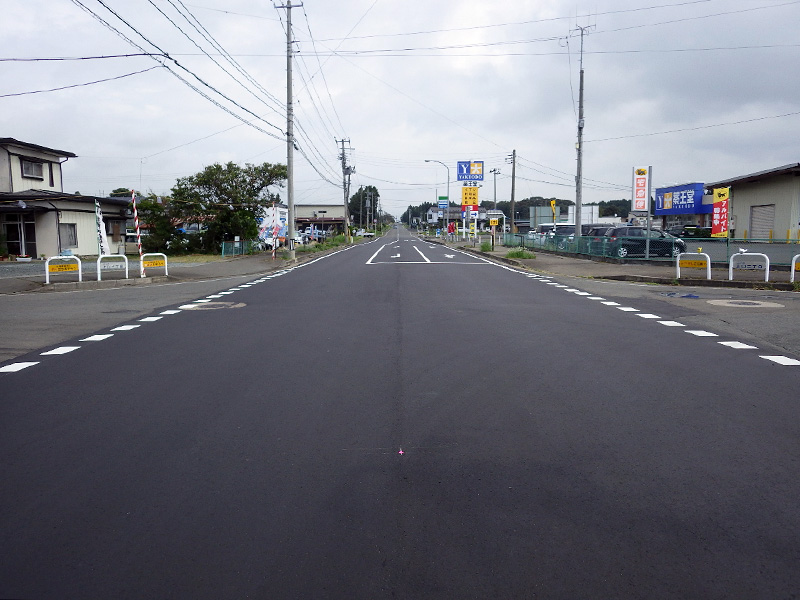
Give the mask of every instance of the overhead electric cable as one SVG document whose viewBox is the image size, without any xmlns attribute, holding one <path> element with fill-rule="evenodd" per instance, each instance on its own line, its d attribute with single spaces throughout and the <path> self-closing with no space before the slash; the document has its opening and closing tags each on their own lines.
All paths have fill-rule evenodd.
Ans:
<svg viewBox="0 0 800 600">
<path fill-rule="evenodd" d="M 162 65 L 157 65 L 146 69 L 118 76 L 102 79 L 84 83 L 70 85 L 47 89 L 5 94 L 0 95 L 0 98 L 51 92 L 80 87 L 88 86 L 100 83 L 117 80 L 146 72 L 163 67 Z"/>
</svg>

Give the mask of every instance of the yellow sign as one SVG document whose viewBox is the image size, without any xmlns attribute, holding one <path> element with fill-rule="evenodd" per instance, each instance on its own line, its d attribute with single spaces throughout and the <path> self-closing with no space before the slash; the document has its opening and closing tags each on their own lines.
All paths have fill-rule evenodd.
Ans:
<svg viewBox="0 0 800 600">
<path fill-rule="evenodd" d="M 795 271 L 800 271 L 800 262 L 796 262 L 795 265 Z"/>
<path fill-rule="evenodd" d="M 162 259 L 157 259 L 159 260 L 149 260 L 143 261 L 143 265 L 145 268 L 158 267 L 164 267 L 166 262 Z"/>
<path fill-rule="evenodd" d="M 469 205 L 478 205 L 478 187 L 462 187 L 462 206 Z"/>
<path fill-rule="evenodd" d="M 48 265 L 48 271 L 52 273 L 59 272 L 65 272 L 78 271 L 78 263 L 70 263 L 68 264 L 52 264 Z"/>
<path fill-rule="evenodd" d="M 682 268 L 707 268 L 708 264 L 706 260 L 697 260 L 681 259 L 679 262 L 679 266 Z"/>
<path fill-rule="evenodd" d="M 490 226 L 495 226 L 499 225 L 499 219 L 495 219 L 497 218 L 493 219 L 490 219 Z M 800 269 L 800 268 L 798 269 L 799 271 Z"/>
</svg>

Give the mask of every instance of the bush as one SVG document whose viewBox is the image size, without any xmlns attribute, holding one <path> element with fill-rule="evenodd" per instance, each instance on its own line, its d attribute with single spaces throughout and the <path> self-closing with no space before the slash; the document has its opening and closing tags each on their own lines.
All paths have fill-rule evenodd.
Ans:
<svg viewBox="0 0 800 600">
<path fill-rule="evenodd" d="M 481 252 L 490 252 L 492 249 L 492 244 L 489 242 L 482 242 L 480 248 Z"/>
<path fill-rule="evenodd" d="M 519 248 L 512 250 L 508 251 L 506 258 L 527 259 L 534 259 L 535 257 L 534 253 L 529 252 L 523 248 Z"/>
</svg>

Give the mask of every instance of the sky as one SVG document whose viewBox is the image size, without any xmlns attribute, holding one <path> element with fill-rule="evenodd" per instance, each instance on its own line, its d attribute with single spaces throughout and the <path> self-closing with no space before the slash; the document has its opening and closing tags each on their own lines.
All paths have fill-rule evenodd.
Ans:
<svg viewBox="0 0 800 600">
<path fill-rule="evenodd" d="M 576 151 L 582 35 L 584 79 L 583 203 L 631 198 L 631 173 L 634 166 L 652 166 L 654 186 L 716 181 L 800 161 L 800 80 L 798 74 L 800 0 L 576 0 L 422 1 L 416 0 L 305 0 L 291 10 L 293 45 L 293 106 L 295 119 L 294 186 L 296 204 L 335 204 L 343 201 L 341 139 L 352 174 L 350 194 L 369 184 L 379 190 L 383 210 L 397 217 L 409 207 L 447 195 L 459 204 L 462 182 L 456 181 L 457 161 L 484 161 L 484 177 L 478 198 L 497 201 L 511 199 L 511 154 L 516 151 L 516 199 L 538 196 L 575 200 Z M 3 0 L 0 24 L 0 136 L 76 153 L 63 167 L 64 191 L 103 196 L 120 186 L 167 196 L 178 178 L 193 175 L 212 163 L 286 163 L 287 11 L 285 4 L 263 0 Z"/>
</svg>

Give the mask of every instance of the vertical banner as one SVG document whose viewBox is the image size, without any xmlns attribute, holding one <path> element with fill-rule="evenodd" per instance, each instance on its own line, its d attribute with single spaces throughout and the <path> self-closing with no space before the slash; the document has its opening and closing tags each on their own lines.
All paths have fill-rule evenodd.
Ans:
<svg viewBox="0 0 800 600">
<path fill-rule="evenodd" d="M 649 212 L 649 207 L 650 171 L 650 167 L 635 167 L 633 170 L 633 189 L 632 210 L 636 212 Z"/>
<path fill-rule="evenodd" d="M 729 206 L 730 187 L 713 189 L 713 196 L 714 200 L 712 218 L 712 228 L 711 237 L 728 237 Z"/>
<path fill-rule="evenodd" d="M 95 202 L 96 228 L 98 240 L 99 255 L 109 255 L 110 251 L 107 236 L 106 229 L 99 201 L 96 198 Z"/>
</svg>

